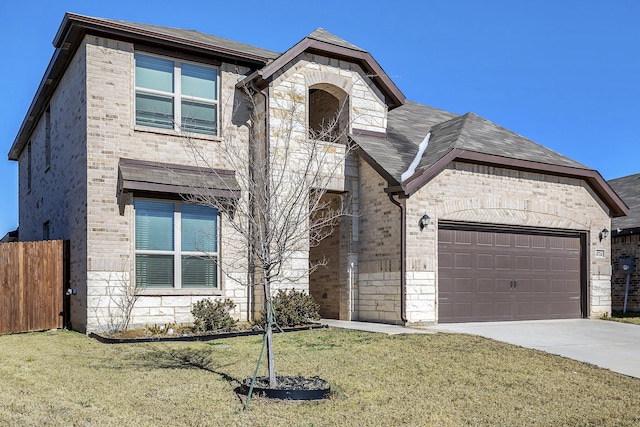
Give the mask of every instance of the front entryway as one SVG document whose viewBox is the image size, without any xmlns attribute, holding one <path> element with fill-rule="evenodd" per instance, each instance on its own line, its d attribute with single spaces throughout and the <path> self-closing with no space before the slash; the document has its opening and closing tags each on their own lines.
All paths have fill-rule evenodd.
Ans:
<svg viewBox="0 0 640 427">
<path fill-rule="evenodd" d="M 456 322 L 549 319 L 578 318 L 582 316 L 583 281 L 582 276 L 582 247 L 580 234 L 535 232 L 524 230 L 504 230 L 472 229 L 445 227 L 438 230 L 438 260 L 438 305 L 439 323 Z"/>
</svg>

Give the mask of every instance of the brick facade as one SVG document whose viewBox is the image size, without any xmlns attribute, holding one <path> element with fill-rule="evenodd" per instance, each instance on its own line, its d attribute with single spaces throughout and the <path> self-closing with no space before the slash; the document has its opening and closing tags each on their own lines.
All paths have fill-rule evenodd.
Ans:
<svg viewBox="0 0 640 427">
<path fill-rule="evenodd" d="M 85 142 L 87 138 L 86 115 L 86 49 L 83 44 L 73 57 L 65 74 L 49 102 L 50 120 L 50 163 L 47 168 L 45 155 L 46 127 L 45 115 L 41 116 L 30 138 L 31 162 L 29 167 L 28 150 L 23 150 L 19 162 L 19 210 L 20 240 L 27 241 L 43 239 L 43 223 L 49 221 L 49 238 L 70 240 L 70 286 L 79 290 L 71 307 L 71 321 L 75 328 L 83 329 L 86 319 L 87 307 L 86 290 L 87 236 L 87 156 Z M 28 171 L 31 167 L 31 186 L 28 185 Z"/>
<path fill-rule="evenodd" d="M 604 228 L 610 229 L 610 218 L 591 189 L 581 180 L 473 164 L 454 162 L 407 200 L 407 263 L 408 320 L 412 323 L 432 323 L 437 320 L 437 225 L 439 220 L 451 220 L 475 223 L 483 223 L 582 231 L 588 234 L 588 267 L 589 317 L 598 317 L 611 312 L 611 272 L 610 239 L 598 240 L 598 232 Z M 421 232 L 417 226 L 419 220 L 426 212 L 434 223 Z M 597 256 L 596 251 L 602 251 L 603 257 Z"/>
<path fill-rule="evenodd" d="M 317 164 L 322 188 L 350 203 L 351 213 L 318 248 L 310 248 L 308 235 L 302 233 L 283 266 L 283 279 L 273 284 L 274 290 L 293 287 L 311 293 L 320 303 L 324 317 L 401 324 L 401 283 L 406 282 L 406 314 L 409 324 L 430 324 L 438 322 L 438 221 L 449 221 L 577 231 L 587 236 L 588 316 L 595 317 L 611 311 L 611 241 L 598 239 L 599 230 L 612 228 L 606 205 L 583 180 L 454 161 L 408 198 L 397 197 L 392 202 L 386 191 L 391 185 L 367 159 L 346 151 L 346 133 L 386 135 L 389 96 L 358 63 L 302 52 L 269 77 L 265 98 L 256 94 L 256 107 L 268 117 L 268 142 L 273 160 L 270 169 L 286 178 L 273 203 L 277 203 L 297 191 L 309 149 L 309 127 L 316 130 L 340 106 L 339 129 L 345 132 L 340 141 L 319 144 L 323 157 Z M 192 152 L 205 153 L 207 166 L 227 170 L 225 142 L 232 142 L 240 153 L 254 153 L 247 129 L 249 102 L 235 85 L 254 70 L 228 62 L 219 62 L 219 136 L 185 136 L 175 131 L 135 125 L 135 44 L 100 36 L 86 34 L 49 101 L 49 116 L 41 115 L 19 160 L 20 239 L 42 240 L 46 221 L 51 238 L 71 240 L 71 287 L 78 291 L 71 299 L 71 319 L 74 329 L 85 331 L 104 329 L 108 324 L 121 290 L 133 284 L 135 272 L 134 197 L 129 193 L 118 194 L 118 163 L 121 158 L 200 166 Z M 132 325 L 190 322 L 192 304 L 202 298 L 231 298 L 237 305 L 234 315 L 244 321 L 260 310 L 264 296 L 250 288 L 247 243 L 230 225 L 226 216 L 220 215 L 220 280 L 218 289 L 143 289 L 133 311 Z M 328 264 L 309 276 L 309 263 L 326 256 Z M 405 274 L 402 278 L 401 235 L 406 235 Z M 639 245 L 633 236 L 613 260 Z M 416 224 L 426 212 L 432 223 L 421 232 Z M 619 277 L 614 275 L 614 308 L 619 305 Z M 44 141 L 51 142 L 51 161 L 47 168 Z M 245 187 L 241 197 L 248 197 Z"/>
<path fill-rule="evenodd" d="M 631 311 L 640 312 L 640 264 L 640 235 L 634 234 L 630 235 L 612 237 L 612 258 L 613 270 L 611 287 L 612 301 L 612 309 L 622 311 L 624 307 L 624 302 L 626 287 L 627 275 L 622 272 L 619 268 L 619 263 L 620 259 L 630 257 L 634 259 L 635 266 L 634 273 L 631 274 L 627 300 L 627 311 Z"/>
</svg>

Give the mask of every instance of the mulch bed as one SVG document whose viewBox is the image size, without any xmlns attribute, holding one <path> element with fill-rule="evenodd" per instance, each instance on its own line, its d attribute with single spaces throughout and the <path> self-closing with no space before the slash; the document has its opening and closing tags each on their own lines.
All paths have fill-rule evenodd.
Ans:
<svg viewBox="0 0 640 427">
<path fill-rule="evenodd" d="M 217 332 L 208 332 L 184 334 L 147 336 L 143 337 L 125 338 L 114 337 L 98 333 L 92 332 L 88 336 L 106 344 L 121 344 L 134 343 L 157 342 L 178 342 L 201 341 L 207 341 L 226 338 L 245 336 L 262 335 L 265 333 L 261 328 L 257 330 L 227 331 Z M 291 332 L 316 329 L 325 328 L 329 326 L 316 323 L 296 327 L 282 328 L 284 332 Z M 274 329 L 273 333 L 279 333 L 279 330 Z"/>
</svg>

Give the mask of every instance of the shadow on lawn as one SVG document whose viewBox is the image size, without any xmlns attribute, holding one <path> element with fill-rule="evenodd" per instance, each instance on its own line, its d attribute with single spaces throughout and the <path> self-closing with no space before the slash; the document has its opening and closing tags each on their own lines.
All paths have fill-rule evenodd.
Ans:
<svg viewBox="0 0 640 427">
<path fill-rule="evenodd" d="M 220 376 L 231 385 L 241 385 L 241 380 L 235 378 L 220 370 L 220 368 L 224 368 L 233 364 L 231 362 L 224 365 L 215 366 L 211 352 L 207 349 L 196 350 L 194 349 L 157 349 L 145 354 L 145 360 L 149 362 L 152 367 L 166 369 L 200 369 Z"/>
</svg>

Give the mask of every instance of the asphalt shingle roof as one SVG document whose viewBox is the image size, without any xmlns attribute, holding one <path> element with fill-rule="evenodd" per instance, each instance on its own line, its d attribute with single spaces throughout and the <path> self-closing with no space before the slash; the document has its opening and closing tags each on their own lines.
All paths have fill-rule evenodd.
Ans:
<svg viewBox="0 0 640 427">
<path fill-rule="evenodd" d="M 122 25 L 133 28 L 138 30 L 152 32 L 158 34 L 163 34 L 167 36 L 180 38 L 186 41 L 201 43 L 237 52 L 261 57 L 270 60 L 279 57 L 280 53 L 235 41 L 203 33 L 193 30 L 188 30 L 169 27 L 146 24 L 137 23 L 119 20 L 100 18 L 95 18 L 109 23 Z"/>
<path fill-rule="evenodd" d="M 431 132 L 429 143 L 417 167 L 426 170 L 452 150 L 456 149 L 546 164 L 584 169 L 589 168 L 556 152 L 519 135 L 473 113 L 458 115 L 409 101 L 406 104 L 389 112 L 387 138 L 353 136 L 358 145 L 400 184 L 401 175 L 406 171 L 418 152 L 418 147 L 426 135 Z"/>
<path fill-rule="evenodd" d="M 455 114 L 410 101 L 403 105 L 388 112 L 387 138 L 355 135 L 353 138 L 361 148 L 399 183 L 401 174 L 404 173 L 416 155 L 419 145 L 432 127 L 438 123 L 457 117 Z"/>
<path fill-rule="evenodd" d="M 367 52 L 357 46 L 350 43 L 345 40 L 340 38 L 322 28 L 318 28 L 306 37 L 307 38 L 312 39 L 331 44 L 359 51 Z"/>
<path fill-rule="evenodd" d="M 628 216 L 623 217 L 612 218 L 612 226 L 613 230 L 619 229 L 623 230 L 627 229 L 640 228 L 640 174 L 636 174 L 611 180 L 607 182 L 621 198 L 630 209 Z"/>
</svg>

